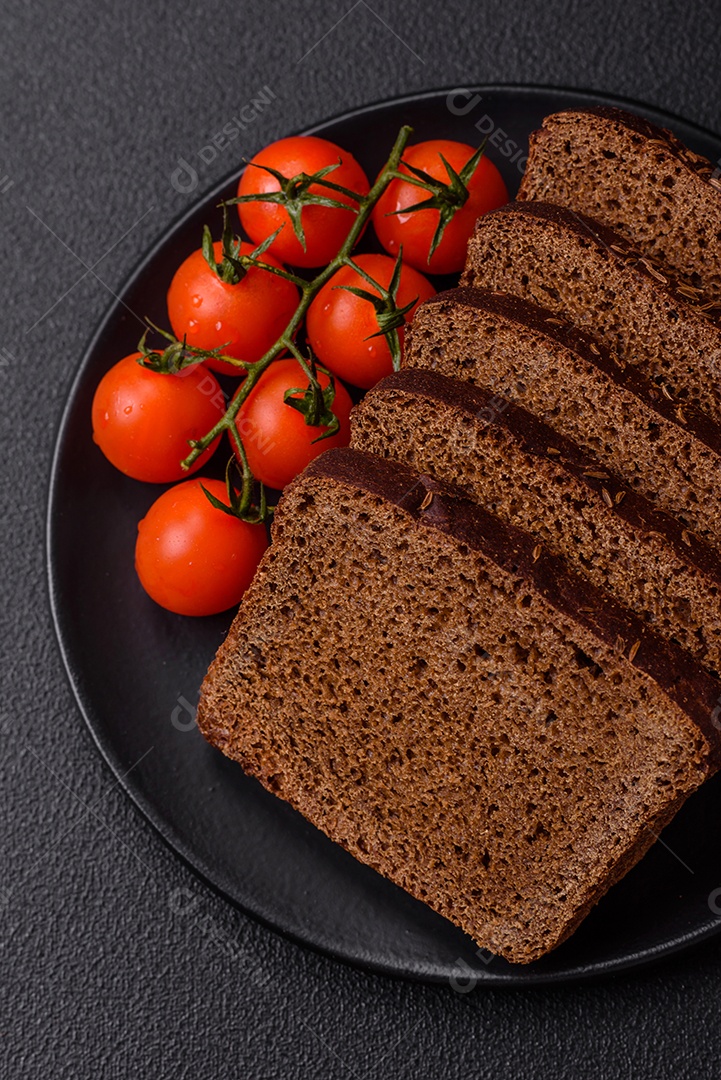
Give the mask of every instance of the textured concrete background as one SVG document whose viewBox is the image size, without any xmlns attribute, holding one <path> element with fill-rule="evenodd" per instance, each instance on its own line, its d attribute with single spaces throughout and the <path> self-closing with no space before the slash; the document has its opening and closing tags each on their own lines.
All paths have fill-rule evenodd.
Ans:
<svg viewBox="0 0 721 1080">
<path fill-rule="evenodd" d="M 343 110 L 399 93 L 479 82 L 530 82 L 601 90 L 641 99 L 721 130 L 718 43 L 721 15 L 713 3 L 607 3 L 444 0 L 443 4 L 382 0 L 249 3 L 73 0 L 57 5 L 4 0 L 0 41 L 0 400 L 3 574 L 0 724 L 3 809 L 1 901 L 3 940 L 1 1077 L 285 1078 L 468 1077 L 716 1077 L 721 1043 L 717 1002 L 721 988 L 721 940 L 652 968 L 592 986 L 466 994 L 372 977 L 304 951 L 231 909 L 208 890 L 166 849 L 115 785 L 84 729 L 62 671 L 46 597 L 43 538 L 48 467 L 60 411 L 82 348 L 111 296 L 145 250 L 192 201 L 263 143 Z M 200 150 L 266 86 L 275 97 L 232 145 L 206 164 Z M 177 191 L 170 179 L 181 157 L 196 164 L 199 182 L 192 193 Z M 177 895 L 194 898 L 185 916 L 175 913 Z"/>
</svg>

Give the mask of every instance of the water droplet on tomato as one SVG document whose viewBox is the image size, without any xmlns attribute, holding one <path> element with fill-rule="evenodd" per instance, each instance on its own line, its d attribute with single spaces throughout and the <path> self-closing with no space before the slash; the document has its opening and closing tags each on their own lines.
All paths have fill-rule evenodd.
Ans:
<svg viewBox="0 0 721 1080">
<path fill-rule="evenodd" d="M 194 307 L 201 307 L 203 300 L 202 296 L 198 294 L 194 294 L 192 297 L 191 302 Z"/>
<path fill-rule="evenodd" d="M 222 322 L 220 321 L 216 321 L 215 326 L 216 331 L 220 332 L 222 330 L 223 326 Z"/>
<path fill-rule="evenodd" d="M 187 330 L 190 332 L 194 332 L 197 328 L 197 324 L 198 326 L 197 320 L 191 319 L 187 321 Z"/>
<path fill-rule="evenodd" d="M 131 414 L 133 410 L 133 406 L 131 405 L 127 405 L 124 409 L 124 413 L 127 415 Z"/>
</svg>

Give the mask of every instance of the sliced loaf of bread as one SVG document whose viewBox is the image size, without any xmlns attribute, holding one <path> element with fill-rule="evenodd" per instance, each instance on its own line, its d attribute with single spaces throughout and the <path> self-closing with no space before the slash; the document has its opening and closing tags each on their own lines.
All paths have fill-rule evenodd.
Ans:
<svg viewBox="0 0 721 1080">
<path fill-rule="evenodd" d="M 513 293 L 563 315 L 603 340 L 624 364 L 636 366 L 645 377 L 658 383 L 681 407 L 694 406 L 721 423 L 721 324 L 716 313 L 693 299 L 695 293 L 687 286 L 674 287 L 668 278 L 635 251 L 618 234 L 576 212 L 541 202 L 516 202 L 481 217 L 470 240 L 462 284 Z"/>
<path fill-rule="evenodd" d="M 703 288 L 709 298 L 721 300 L 721 170 L 715 169 L 711 162 L 687 149 L 673 134 L 636 115 L 616 108 L 593 107 L 567 110 L 546 116 L 540 129 L 531 134 L 528 161 L 517 198 L 554 203 L 581 212 L 616 230 L 656 264 L 690 286 Z"/>
<path fill-rule="evenodd" d="M 643 378 L 635 367 L 622 367 L 601 344 L 557 315 L 519 298 L 477 289 L 461 288 L 441 293 L 418 308 L 405 339 L 404 366 L 425 368 L 468 381 L 514 401 L 579 446 L 605 468 L 663 510 L 674 515 L 717 550 L 721 550 L 721 430 L 703 414 L 679 406 Z"/>
<path fill-rule="evenodd" d="M 515 962 L 532 962 L 564 940 L 607 889 L 637 861 L 684 801 L 719 764 L 719 740 L 713 721 L 719 685 L 682 650 L 658 637 L 613 599 L 573 575 L 532 536 L 493 517 L 475 503 L 398 463 L 348 449 L 325 452 L 284 492 L 274 525 L 274 539 L 203 684 L 197 721 L 207 739 L 345 848 L 467 931 L 477 943 Z"/>
<path fill-rule="evenodd" d="M 351 447 L 401 461 L 412 468 L 460 488 L 494 514 L 529 531 L 551 551 L 564 557 L 573 571 L 608 590 L 666 637 L 679 642 L 715 675 L 721 673 L 721 563 L 715 550 L 684 529 L 680 522 L 635 493 L 576 446 L 528 412 L 491 391 L 427 370 L 407 368 L 382 380 L 353 410 L 351 421 Z"/>
</svg>

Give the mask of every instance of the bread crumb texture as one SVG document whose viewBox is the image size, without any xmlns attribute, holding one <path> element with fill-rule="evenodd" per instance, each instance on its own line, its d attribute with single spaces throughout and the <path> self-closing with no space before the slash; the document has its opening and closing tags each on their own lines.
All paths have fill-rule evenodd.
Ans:
<svg viewBox="0 0 721 1080">
<path fill-rule="evenodd" d="M 717 424 L 699 420 L 695 430 L 688 416 L 682 424 L 671 403 L 634 369 L 622 370 L 604 348 L 593 352 L 589 336 L 572 327 L 547 324 L 548 310 L 521 298 L 496 296 L 488 289 L 464 288 L 441 294 L 418 308 L 407 340 L 404 362 L 407 366 L 422 367 L 487 388 L 521 406 L 585 451 L 588 455 L 623 479 L 629 487 L 681 521 L 714 547 L 721 550 L 721 448 Z M 489 243 L 484 240 L 485 279 L 493 276 Z M 499 258 L 497 264 L 522 266 L 524 254 Z M 487 234 L 477 229 L 476 240 Z"/>
<path fill-rule="evenodd" d="M 416 470 L 455 485 L 497 516 L 528 531 L 550 550 L 564 557 L 575 572 L 606 589 L 669 639 L 678 641 L 714 674 L 721 672 L 721 566 L 716 552 L 642 495 L 627 491 L 622 481 L 523 409 L 481 387 L 472 386 L 430 370 L 407 368 L 380 382 L 352 412 L 352 447 L 401 461 Z"/>
<path fill-rule="evenodd" d="M 697 684 L 673 664 L 678 650 L 643 641 L 632 664 L 627 654 L 639 637 L 633 624 L 611 643 L 573 611 L 574 581 L 545 554 L 532 561 L 535 541 L 513 533 L 483 536 L 481 510 L 404 467 L 349 450 L 327 452 L 285 491 L 274 526 L 274 540 L 203 685 L 197 720 L 207 738 L 349 851 L 467 931 L 479 944 L 512 961 L 525 963 L 542 956 L 569 935 L 596 901 L 650 846 L 658 830 L 710 772 L 709 741 L 689 715 L 708 706 L 711 691 L 702 671 Z M 676 687 L 670 696 L 641 667 L 642 657 L 655 649 L 664 654 L 662 666 Z M 555 606 L 539 584 L 556 576 Z M 699 700 L 680 708 L 682 682 Z M 513 555 L 497 562 L 500 547 Z"/>
<path fill-rule="evenodd" d="M 623 365 L 634 365 L 646 378 L 664 387 L 680 409 L 691 407 L 705 412 L 717 422 L 721 422 L 721 329 L 716 308 L 692 300 L 661 274 L 619 235 L 578 212 L 540 202 L 516 202 L 479 218 L 468 248 L 468 261 L 461 283 L 501 290 L 524 298 L 569 318 L 576 326 L 589 330 L 611 349 Z"/>
<path fill-rule="evenodd" d="M 518 199 L 547 201 L 581 212 L 618 231 L 626 240 L 649 255 L 659 267 L 694 289 L 701 288 L 715 299 L 721 299 L 721 185 L 713 163 L 685 148 L 670 132 L 622 110 L 603 107 L 559 112 L 546 117 L 541 128 L 531 135 L 529 156 Z"/>
</svg>

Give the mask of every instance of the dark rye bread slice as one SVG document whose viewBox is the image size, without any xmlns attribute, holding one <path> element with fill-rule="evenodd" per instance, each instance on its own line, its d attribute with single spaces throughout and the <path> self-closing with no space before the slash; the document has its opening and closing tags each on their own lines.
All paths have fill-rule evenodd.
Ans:
<svg viewBox="0 0 721 1080">
<path fill-rule="evenodd" d="M 633 367 L 622 368 L 602 345 L 561 318 L 519 298 L 476 289 L 462 288 L 441 293 L 418 307 L 405 337 L 404 366 L 426 368 L 479 385 L 516 402 L 572 441 L 658 507 L 675 516 L 717 550 L 721 550 L 721 431 L 704 414 L 680 409 Z"/>
<path fill-rule="evenodd" d="M 609 597 L 574 576 L 530 536 L 401 464 L 347 449 L 327 451 L 285 490 L 274 524 L 273 541 L 203 684 L 197 720 L 206 738 L 349 851 L 462 927 L 481 945 L 515 962 L 530 962 L 564 941 L 605 891 L 637 861 L 688 795 L 719 765 L 718 734 L 712 722 L 719 686 L 680 649 L 658 637 Z"/>
<path fill-rule="evenodd" d="M 616 230 L 664 270 L 693 287 L 701 287 L 710 299 L 721 300 L 721 179 L 711 162 L 687 149 L 672 133 L 636 115 L 616 108 L 595 107 L 562 111 L 546 117 L 541 128 L 531 134 L 528 161 L 517 198 L 554 203 L 581 212 Z"/>
<path fill-rule="evenodd" d="M 715 675 L 721 673 L 721 565 L 717 552 L 684 529 L 680 522 L 632 491 L 572 443 L 520 407 L 490 391 L 426 370 L 409 368 L 384 378 L 351 413 L 351 447 L 402 462 L 443 482 L 454 484 L 500 518 L 526 529 L 553 552 L 564 557 L 572 570 L 610 592 L 667 638 L 678 641 Z"/>
<path fill-rule="evenodd" d="M 644 261 L 618 234 L 575 212 L 541 202 L 516 202 L 480 218 L 468 247 L 467 264 L 461 283 L 512 293 L 564 315 L 605 342 L 625 364 L 636 365 L 645 377 L 664 385 L 668 393 L 682 406 L 694 405 L 721 423 L 721 325 L 715 315 L 694 303 L 686 286 L 684 296 L 648 260 Z"/>
</svg>

